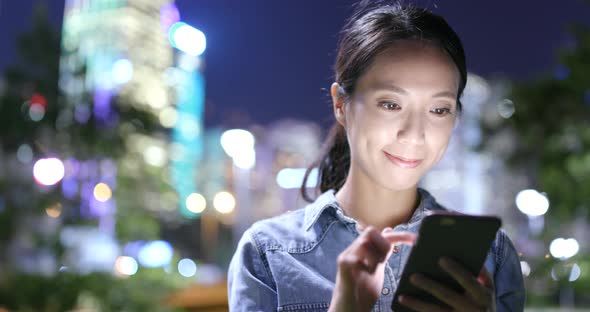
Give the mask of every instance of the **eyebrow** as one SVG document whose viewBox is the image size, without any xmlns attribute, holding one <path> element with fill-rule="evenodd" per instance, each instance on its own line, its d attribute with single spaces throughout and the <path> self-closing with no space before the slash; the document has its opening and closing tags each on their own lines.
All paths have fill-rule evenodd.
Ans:
<svg viewBox="0 0 590 312">
<path fill-rule="evenodd" d="M 376 90 L 390 90 L 397 93 L 404 95 L 408 95 L 408 92 L 404 89 L 395 85 L 391 84 L 379 84 L 373 89 Z M 437 93 L 432 96 L 434 98 L 438 98 L 442 97 L 447 98 L 456 99 L 456 93 L 449 91 L 442 91 Z"/>
</svg>

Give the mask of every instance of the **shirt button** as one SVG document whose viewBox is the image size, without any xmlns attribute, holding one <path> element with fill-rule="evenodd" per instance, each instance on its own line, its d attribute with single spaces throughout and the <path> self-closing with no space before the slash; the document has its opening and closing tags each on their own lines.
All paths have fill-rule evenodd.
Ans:
<svg viewBox="0 0 590 312">
<path fill-rule="evenodd" d="M 386 287 L 382 289 L 382 295 L 388 295 L 390 293 L 390 289 Z"/>
<path fill-rule="evenodd" d="M 399 249 L 400 248 L 396 245 L 394 245 L 392 250 L 394 254 L 395 253 L 398 253 Z"/>
</svg>

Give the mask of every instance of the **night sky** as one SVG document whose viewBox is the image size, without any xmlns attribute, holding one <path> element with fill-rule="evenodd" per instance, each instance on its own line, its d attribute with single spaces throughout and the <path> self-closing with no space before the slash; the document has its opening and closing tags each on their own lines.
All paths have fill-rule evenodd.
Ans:
<svg viewBox="0 0 590 312">
<path fill-rule="evenodd" d="M 283 118 L 294 118 L 316 121 L 326 125 L 331 119 L 327 90 L 332 80 L 332 72 L 338 31 L 350 13 L 353 1 L 321 0 L 282 1 L 272 0 L 177 0 L 182 20 L 202 30 L 207 35 L 208 47 L 206 52 L 207 106 L 207 125 L 215 125 L 234 116 L 249 116 L 250 121 L 265 124 Z M 590 4 L 581 0 L 535 1 L 496 0 L 492 1 L 431 1 L 416 1 L 443 16 L 462 38 L 466 51 L 469 71 L 486 77 L 501 76 L 520 80 L 533 78 L 537 75 L 551 72 L 556 64 L 555 49 L 573 44 L 566 32 L 566 25 L 576 21 L 590 24 Z M 16 60 L 14 45 L 16 36 L 29 28 L 34 0 L 0 0 L 0 70 Z M 57 29 L 62 26 L 63 0 L 46 0 L 51 20 Z"/>
</svg>

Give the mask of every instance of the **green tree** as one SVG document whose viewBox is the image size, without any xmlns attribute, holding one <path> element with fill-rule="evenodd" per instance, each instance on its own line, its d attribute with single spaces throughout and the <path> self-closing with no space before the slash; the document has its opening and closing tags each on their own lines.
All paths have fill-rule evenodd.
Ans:
<svg viewBox="0 0 590 312">
<path fill-rule="evenodd" d="M 484 136 L 481 148 L 490 150 L 494 136 L 500 133 L 512 133 L 515 144 L 514 149 L 503 152 L 510 167 L 527 175 L 532 187 L 547 194 L 551 206 L 545 217 L 544 231 L 536 238 L 548 247 L 552 240 L 572 231 L 573 224 L 588 229 L 590 199 L 590 74 L 590 30 L 587 26 L 577 25 L 570 28 L 571 35 L 575 42 L 573 46 L 560 51 L 557 65 L 553 74 L 530 81 L 515 82 L 507 96 L 514 102 L 514 114 L 498 123 L 487 121 L 484 117 L 481 122 Z M 529 280 L 531 285 L 546 285 L 546 287 L 533 287 L 529 289 L 529 300 L 533 303 L 554 303 L 558 300 L 560 291 L 573 288 L 579 302 L 590 299 L 587 295 L 590 291 L 590 278 L 587 273 L 590 266 L 590 259 L 588 254 L 580 254 L 567 261 L 543 259 L 532 259 L 534 266 Z M 566 280 L 558 283 L 552 281 L 551 275 L 555 276 L 557 271 L 571 272 L 574 263 L 582 268 L 582 275 L 573 283 Z M 581 244 L 585 244 L 586 237 L 576 237 Z"/>
</svg>

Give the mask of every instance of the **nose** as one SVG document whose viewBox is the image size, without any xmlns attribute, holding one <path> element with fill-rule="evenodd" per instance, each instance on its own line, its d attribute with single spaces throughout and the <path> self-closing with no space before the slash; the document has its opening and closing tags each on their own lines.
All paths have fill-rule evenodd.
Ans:
<svg viewBox="0 0 590 312">
<path fill-rule="evenodd" d="M 423 145 L 425 142 L 424 127 L 424 123 L 423 116 L 418 112 L 410 112 L 406 117 L 401 123 L 399 128 L 397 132 L 397 139 L 399 143 L 406 145 Z"/>
</svg>

